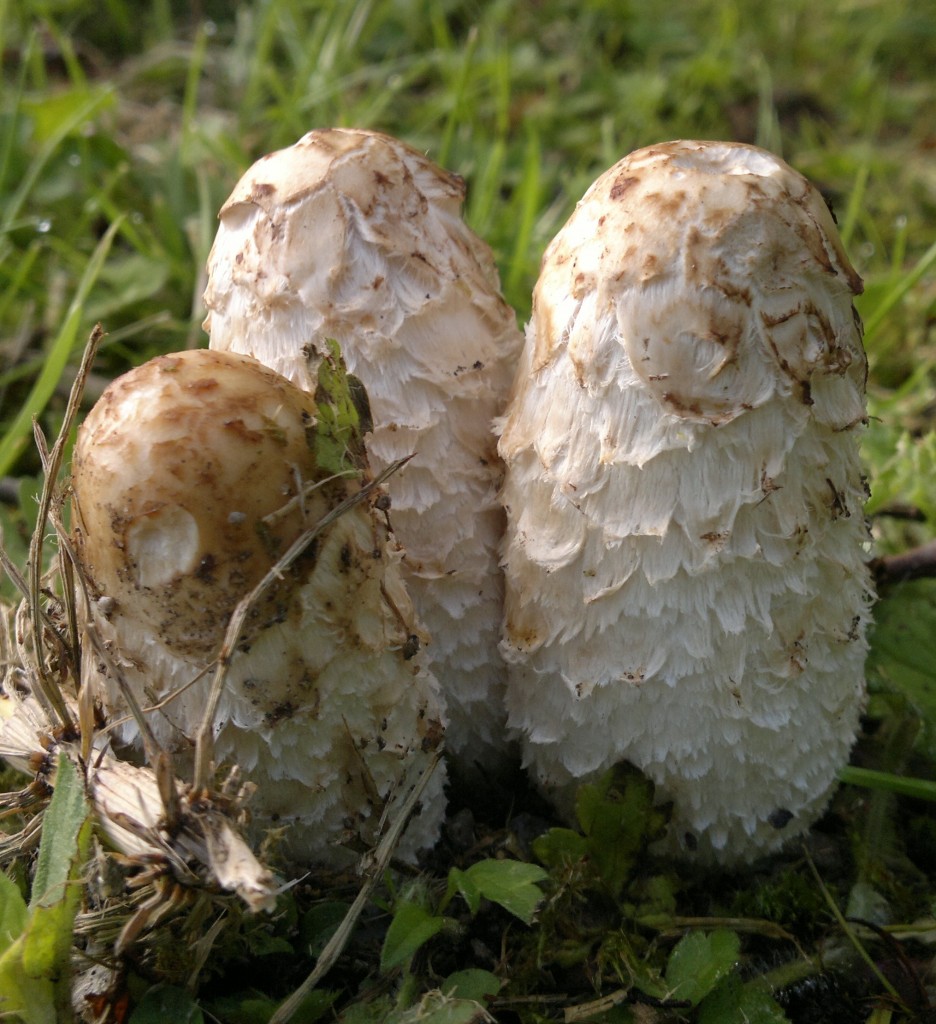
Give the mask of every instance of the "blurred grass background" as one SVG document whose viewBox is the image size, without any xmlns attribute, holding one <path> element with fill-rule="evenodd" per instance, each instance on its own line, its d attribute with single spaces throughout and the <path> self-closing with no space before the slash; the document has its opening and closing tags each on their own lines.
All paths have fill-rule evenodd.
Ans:
<svg viewBox="0 0 936 1024">
<path fill-rule="evenodd" d="M 0 0 L 0 524 L 14 557 L 28 534 L 39 466 L 30 428 L 35 415 L 49 435 L 57 429 L 78 355 L 93 324 L 101 320 L 108 334 L 88 396 L 91 401 L 110 377 L 160 351 L 201 344 L 203 270 L 221 204 L 243 170 L 260 154 L 291 143 L 311 128 L 338 125 L 374 128 L 399 136 L 468 180 L 467 220 L 494 249 L 508 299 L 525 322 L 541 253 L 593 177 L 634 148 L 675 137 L 727 138 L 756 143 L 779 153 L 816 182 L 836 209 L 843 236 L 867 286 L 859 304 L 867 326 L 873 415 L 866 451 L 873 488 L 871 511 L 898 508 L 912 515 L 878 525 L 882 551 L 931 537 L 936 513 L 936 447 L 934 389 L 936 280 L 936 0 L 798 0 L 766 5 L 750 0 L 695 0 L 682 4 L 627 0 L 360 0 L 254 0 L 248 3 L 105 0 Z"/>
</svg>

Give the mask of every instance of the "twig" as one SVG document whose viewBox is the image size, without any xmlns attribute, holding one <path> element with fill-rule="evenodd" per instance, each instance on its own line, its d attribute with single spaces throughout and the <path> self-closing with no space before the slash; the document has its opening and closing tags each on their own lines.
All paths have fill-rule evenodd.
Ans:
<svg viewBox="0 0 936 1024">
<path fill-rule="evenodd" d="M 416 807 L 429 780 L 437 767 L 442 755 L 441 748 L 434 752 L 397 816 L 391 821 L 387 817 L 388 828 L 374 851 L 369 865 L 365 868 L 363 884 L 351 906 L 335 932 L 322 951 L 312 972 L 292 995 L 279 1006 L 270 1019 L 269 1024 L 287 1024 L 293 1017 L 303 1002 L 338 959 L 347 943 L 365 905 L 388 865 L 409 819 Z"/>
<path fill-rule="evenodd" d="M 54 711 L 62 725 L 69 730 L 74 729 L 71 715 L 59 688 L 48 678 L 44 658 L 41 623 L 42 618 L 41 605 L 42 550 L 47 519 L 55 497 L 58 475 L 63 461 L 66 442 L 78 413 L 85 382 L 100 344 L 105 335 L 100 323 L 93 328 L 84 350 L 78 372 L 71 388 L 62 426 L 50 452 L 46 450 L 44 437 L 34 419 L 34 434 L 43 464 L 44 479 L 36 524 L 30 543 L 28 564 L 29 604 L 33 620 L 32 641 L 37 680 L 47 703 Z M 72 650 L 73 662 L 77 660 L 77 653 Z"/>
<path fill-rule="evenodd" d="M 897 555 L 884 556 L 874 560 L 871 564 L 874 575 L 879 587 L 882 587 L 914 579 L 936 576 L 936 540 Z"/>
<path fill-rule="evenodd" d="M 52 520 L 59 527 L 58 536 L 60 555 L 64 554 L 75 570 L 74 575 L 79 584 L 86 612 L 83 616 L 84 622 L 84 636 L 91 645 L 97 658 L 103 662 L 109 675 L 115 682 L 140 732 L 148 762 L 154 767 L 164 752 L 156 740 L 142 709 L 132 689 L 118 665 L 116 660 L 99 634 L 94 617 L 90 612 L 91 602 L 86 579 L 79 560 L 69 538 L 59 522 Z"/>
<path fill-rule="evenodd" d="M 915 969 L 901 943 L 891 934 L 882 927 L 866 919 L 855 917 L 846 917 L 847 922 L 859 925 L 866 928 L 877 936 L 893 956 L 909 986 L 913 989 L 915 998 L 913 1004 L 914 1008 L 922 1008 L 930 1006 L 929 996 L 919 972 Z"/>
<path fill-rule="evenodd" d="M 597 1015 L 605 1013 L 623 1004 L 631 1001 L 631 989 L 619 989 L 597 999 L 569 1007 L 564 1010 L 563 1019 L 564 1024 L 570 1024 L 574 1022 L 594 1019 Z"/>
<path fill-rule="evenodd" d="M 689 1000 L 659 999 L 645 994 L 634 988 L 620 989 L 592 1001 L 575 1005 L 565 1009 L 563 1017 L 564 1024 L 574 1024 L 574 1022 L 592 1020 L 599 1014 L 605 1013 L 616 1007 L 626 1003 L 637 1003 L 663 1009 L 688 1009 L 693 1005 Z"/>
<path fill-rule="evenodd" d="M 248 617 L 249 612 L 266 590 L 281 579 L 284 571 L 296 561 L 321 532 L 353 507 L 364 500 L 389 477 L 409 461 L 408 457 L 394 462 L 384 469 L 375 479 L 364 484 L 358 492 L 341 502 L 324 516 L 311 528 L 300 535 L 253 589 L 239 601 L 232 614 L 217 661 L 217 665 L 203 716 L 195 740 L 195 758 L 193 787 L 196 792 L 208 787 L 213 755 L 214 720 L 223 691 L 228 670 Z"/>
<path fill-rule="evenodd" d="M 306 512 L 305 499 L 317 490 L 322 488 L 337 480 L 355 475 L 355 470 L 347 470 L 341 473 L 336 473 L 319 480 L 305 484 L 300 483 L 297 494 L 284 504 L 272 512 L 262 517 L 262 522 L 267 526 L 271 527 L 294 511 L 297 507 L 301 509 L 303 516 Z"/>
<path fill-rule="evenodd" d="M 841 929 L 862 959 L 888 994 L 893 998 L 898 1005 L 902 1005 L 901 997 L 891 982 L 885 977 L 856 934 L 825 884 L 808 851 L 804 845 L 803 850 L 806 861 L 823 897 Z"/>
<path fill-rule="evenodd" d="M 871 519 L 882 518 L 888 518 L 911 522 L 917 522 L 921 523 L 926 522 L 926 514 L 920 509 L 908 504 L 897 503 L 893 503 L 879 509 L 871 515 Z"/>
<path fill-rule="evenodd" d="M 0 566 L 6 573 L 10 580 L 24 599 L 28 599 L 29 593 L 29 583 L 5 550 L 2 526 L 0 524 Z M 41 619 L 44 624 L 59 640 L 65 646 L 65 637 L 60 633 L 56 624 L 45 609 L 41 608 Z"/>
</svg>

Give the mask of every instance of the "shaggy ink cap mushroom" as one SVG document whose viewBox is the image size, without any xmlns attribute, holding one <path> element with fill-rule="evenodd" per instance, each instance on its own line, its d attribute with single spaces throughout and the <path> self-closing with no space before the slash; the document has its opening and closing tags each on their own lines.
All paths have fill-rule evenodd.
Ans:
<svg viewBox="0 0 936 1024">
<path fill-rule="evenodd" d="M 315 462 L 317 408 L 312 396 L 248 356 L 197 350 L 157 358 L 111 383 L 80 429 L 73 460 L 74 542 L 92 597 L 87 612 L 140 703 L 146 704 L 153 733 L 185 763 L 204 710 L 215 663 L 233 610 L 300 535 L 361 489 L 361 475 L 338 476 Z M 443 709 L 434 679 L 410 652 L 411 638 L 419 632 L 400 572 L 400 553 L 388 533 L 385 514 L 363 499 L 329 525 L 254 606 L 230 663 L 214 724 L 216 756 L 221 763 L 238 765 L 258 790 L 252 805 L 256 835 L 274 825 L 286 826 L 283 850 L 293 862 L 347 863 L 353 856 L 334 844 L 348 834 L 372 843 L 381 802 L 411 770 L 418 771 L 441 740 Z M 120 740 L 133 747 L 140 741 L 114 680 L 87 643 L 83 678 L 95 687 Z M 435 841 L 444 809 L 442 772 L 437 772 L 400 850 L 409 856 Z"/>
<path fill-rule="evenodd" d="M 469 773 L 478 762 L 490 773 L 510 760 L 503 708 L 505 668 L 496 646 L 504 598 L 498 560 L 504 518 L 496 497 L 502 474 L 491 422 L 501 413 L 522 342 L 515 315 L 502 298 L 492 253 L 460 220 L 465 183 L 397 139 L 370 131 L 335 129 L 310 132 L 292 146 L 262 157 L 245 173 L 222 208 L 218 232 L 208 262 L 209 279 L 205 295 L 211 348 L 250 354 L 308 390 L 314 391 L 317 364 L 329 339 L 338 340 L 349 368 L 368 391 L 374 421 L 366 446 L 375 472 L 408 455 L 413 458 L 387 482 L 395 532 L 406 552 L 402 569 L 419 615 L 429 631 L 431 664 L 446 692 L 450 715 L 446 746 L 453 763 Z"/>
<path fill-rule="evenodd" d="M 524 757 L 540 784 L 569 812 L 576 783 L 627 759 L 655 781 L 660 798 L 674 803 L 669 846 L 702 859 L 734 863 L 773 849 L 809 826 L 823 810 L 854 739 L 864 692 L 865 635 L 871 598 L 859 437 L 865 418 L 866 360 L 852 298 L 861 290 L 824 201 L 806 179 L 773 155 L 751 146 L 719 142 L 672 142 L 634 152 L 595 181 L 544 255 L 523 354 L 504 422 L 499 450 L 506 464 L 506 616 L 502 648 L 511 665 L 508 688 L 509 723 L 523 735 Z"/>
</svg>

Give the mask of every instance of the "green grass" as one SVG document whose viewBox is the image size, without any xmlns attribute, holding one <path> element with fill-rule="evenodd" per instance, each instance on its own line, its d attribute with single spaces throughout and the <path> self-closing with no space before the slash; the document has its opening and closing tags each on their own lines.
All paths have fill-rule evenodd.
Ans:
<svg viewBox="0 0 936 1024">
<path fill-rule="evenodd" d="M 676 137 L 733 138 L 768 146 L 812 178 L 834 204 L 846 243 L 867 286 L 858 304 L 867 327 L 872 421 L 865 447 L 878 552 L 899 551 L 936 534 L 936 134 L 936 2 L 929 0 L 785 0 L 699 0 L 683 4 L 628 0 L 269 0 L 244 3 L 107 0 L 0 0 L 0 525 L 9 554 L 23 565 L 41 483 L 31 421 L 55 437 L 84 341 L 98 320 L 108 332 L 88 392 L 92 398 L 108 378 L 160 352 L 201 344 L 203 270 L 221 203 L 250 161 L 316 127 L 339 125 L 382 129 L 423 150 L 468 181 L 467 220 L 494 250 L 508 299 L 525 322 L 542 250 L 595 176 L 633 148 Z M 936 587 L 923 580 L 886 593 L 870 666 L 869 730 L 834 808 L 840 843 L 824 882 L 840 901 L 879 908 L 892 925 L 925 918 L 936 904 L 936 815 L 927 800 L 936 774 Z M 713 897 L 697 880 L 661 872 L 631 886 L 626 908 L 596 937 L 572 910 L 595 910 L 587 878 L 560 887 L 537 939 L 508 946 L 507 995 L 574 992 L 586 1003 L 587 978 L 609 990 L 647 972 L 663 936 L 627 929 L 639 905 L 649 914 L 744 916 L 757 902 L 755 887 L 781 890 L 795 853 L 779 868 L 723 882 Z M 433 979 L 429 959 L 376 982 L 373 1005 L 409 1013 Z M 796 937 L 809 960 L 833 919 L 822 920 L 822 899 Z M 518 1002 L 502 1012 L 504 1021 L 555 1020 L 549 1003 Z M 348 1004 L 374 964 L 364 948 L 360 976 L 344 967 L 336 1007 Z M 255 950 L 266 941 L 293 942 L 283 921 L 244 932 Z M 603 1009 L 606 1021 L 670 1019 L 661 1010 L 643 1018 L 623 1003 Z M 842 956 L 851 936 L 823 939 L 828 957 Z M 760 997 L 746 983 L 731 1005 L 752 1007 Z M 143 973 L 132 978 L 133 997 L 152 1004 Z M 247 995 L 223 1020 L 252 1019 Z M 242 950 L 227 949 L 228 966 L 251 960 Z M 347 1020 L 378 1020 L 359 1007 Z M 927 961 L 930 946 L 910 950 Z M 262 970 L 248 982 L 262 990 Z M 918 734 L 912 746 L 893 739 Z"/>
</svg>

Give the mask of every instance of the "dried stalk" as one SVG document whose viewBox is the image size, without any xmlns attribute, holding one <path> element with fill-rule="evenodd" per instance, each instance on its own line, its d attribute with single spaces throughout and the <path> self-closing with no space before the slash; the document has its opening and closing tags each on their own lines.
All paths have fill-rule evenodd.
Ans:
<svg viewBox="0 0 936 1024">
<path fill-rule="evenodd" d="M 389 803 L 381 819 L 380 829 L 386 829 L 375 849 L 362 858 L 363 883 L 355 899 L 335 932 L 322 951 L 313 970 L 294 993 L 281 1004 L 270 1018 L 269 1024 L 286 1024 L 291 1021 L 303 1002 L 336 962 L 350 938 L 359 917 L 376 886 L 382 878 L 410 818 L 415 811 L 424 789 L 440 761 L 443 752 L 440 746 L 434 753 L 397 814 L 392 817 L 388 814 Z M 390 466 L 387 472 L 392 472 L 396 466 Z"/>
<path fill-rule="evenodd" d="M 42 552 L 46 522 L 56 497 L 58 477 L 64 456 L 65 447 L 78 413 L 85 384 L 101 342 L 105 335 L 101 325 L 97 324 L 93 329 L 84 350 L 78 371 L 71 388 L 62 426 L 51 452 L 47 451 L 45 441 L 38 424 L 34 422 L 34 434 L 43 464 L 44 478 L 36 526 L 31 539 L 28 563 L 29 602 L 33 623 L 42 621 L 41 602 Z M 33 656 L 40 688 L 46 701 L 66 730 L 74 731 L 74 722 L 59 688 L 46 674 L 41 628 L 33 628 L 32 633 Z M 78 666 L 77 650 L 71 650 L 71 659 L 77 678 Z"/>
<path fill-rule="evenodd" d="M 883 587 L 910 580 L 936 576 L 936 540 L 896 555 L 883 556 L 872 561 L 872 568 L 879 587 Z"/>
<path fill-rule="evenodd" d="M 56 514 L 50 513 L 56 531 L 60 552 L 66 556 L 65 560 L 73 569 L 73 573 L 80 587 L 81 597 L 86 610 L 84 617 L 84 637 L 91 645 L 97 658 L 105 664 L 109 675 L 113 678 L 140 732 L 147 759 L 154 766 L 165 753 L 156 741 L 142 708 L 107 646 L 99 636 L 93 617 L 87 611 L 91 605 L 86 578 L 79 560 L 66 530 Z M 73 601 L 73 592 L 66 591 L 66 604 Z"/>
</svg>

